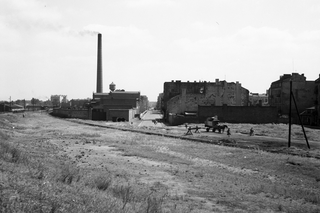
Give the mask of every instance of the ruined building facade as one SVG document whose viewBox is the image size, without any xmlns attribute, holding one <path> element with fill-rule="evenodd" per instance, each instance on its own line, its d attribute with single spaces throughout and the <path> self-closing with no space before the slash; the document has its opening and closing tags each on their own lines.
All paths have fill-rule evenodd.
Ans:
<svg viewBox="0 0 320 213">
<path fill-rule="evenodd" d="M 204 106 L 221 106 L 225 105 L 230 106 L 248 106 L 249 96 L 249 91 L 241 86 L 239 82 L 234 83 L 234 82 L 229 83 L 225 81 L 219 81 L 217 78 L 215 82 L 189 82 L 173 81 L 164 83 L 164 88 L 162 100 L 162 110 L 164 114 L 165 118 L 170 114 L 188 114 L 197 113 L 199 105 Z"/>
<path fill-rule="evenodd" d="M 316 102 L 315 89 L 315 81 L 307 81 L 304 74 L 293 73 L 291 74 L 285 74 L 281 76 L 279 80 L 272 82 L 270 87 L 268 91 L 268 95 L 269 101 L 270 106 L 276 106 L 280 115 L 289 115 L 290 95 L 290 80 L 292 80 L 292 89 L 294 97 L 296 101 L 299 112 L 303 112 L 307 108 L 314 106 Z M 293 101 L 292 103 L 292 113 L 294 109 L 295 110 Z"/>
<path fill-rule="evenodd" d="M 316 97 L 315 106 L 317 119 L 316 124 L 319 125 L 320 125 L 320 74 L 319 77 L 315 82 L 315 95 Z"/>
</svg>

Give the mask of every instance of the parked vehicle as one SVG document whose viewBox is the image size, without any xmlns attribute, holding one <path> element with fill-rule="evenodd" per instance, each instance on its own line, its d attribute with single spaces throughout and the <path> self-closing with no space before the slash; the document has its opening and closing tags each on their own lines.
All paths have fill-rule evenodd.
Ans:
<svg viewBox="0 0 320 213">
<path fill-rule="evenodd" d="M 224 132 L 225 128 L 229 128 L 228 127 L 227 125 L 219 125 L 219 121 L 217 116 L 213 117 L 208 117 L 205 121 L 205 127 L 207 132 L 209 132 L 210 129 L 212 129 L 212 132 L 215 132 L 217 129 L 219 133 Z"/>
</svg>

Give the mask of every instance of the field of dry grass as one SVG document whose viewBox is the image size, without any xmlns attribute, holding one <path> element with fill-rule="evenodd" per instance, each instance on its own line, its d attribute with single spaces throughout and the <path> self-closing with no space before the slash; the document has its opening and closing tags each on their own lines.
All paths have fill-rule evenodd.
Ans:
<svg viewBox="0 0 320 213">
<path fill-rule="evenodd" d="M 27 113 L 24 118 L 19 114 L 0 114 L 0 212 L 195 212 L 307 212 L 311 213 L 320 212 L 320 160 L 314 157 L 306 157 L 305 153 L 311 153 L 315 157 L 319 152 L 319 145 L 317 141 L 318 130 L 307 129 L 312 150 L 305 149 L 305 142 L 293 131 L 294 139 L 291 149 L 285 148 L 285 130 L 280 124 L 258 125 L 254 126 L 257 136 L 251 137 L 242 133 L 249 130 L 251 126 L 231 124 L 232 135 L 202 132 L 187 137 L 206 138 L 210 140 L 254 144 L 256 148 L 246 149 L 203 143 L 196 143 L 191 141 L 85 125 L 52 117 L 46 114 L 34 113 Z M 186 133 L 182 127 L 144 128 L 144 130 L 180 135 Z M 302 155 L 293 155 L 286 153 L 272 153 L 259 147 L 259 144 L 267 144 L 271 147 L 280 143 L 284 146 L 277 146 L 278 150 L 294 150 Z M 138 128 L 122 122 L 121 127 Z M 107 126 L 112 124 L 96 122 Z"/>
</svg>

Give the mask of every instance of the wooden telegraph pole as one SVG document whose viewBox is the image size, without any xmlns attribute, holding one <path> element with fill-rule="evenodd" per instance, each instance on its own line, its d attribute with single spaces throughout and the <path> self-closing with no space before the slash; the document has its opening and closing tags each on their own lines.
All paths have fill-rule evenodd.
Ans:
<svg viewBox="0 0 320 213">
<path fill-rule="evenodd" d="M 292 90 L 292 80 L 290 80 L 290 93 L 289 110 L 289 134 L 288 143 L 288 147 L 290 147 L 291 143 L 291 120 L 292 122 L 291 117 L 291 109 L 292 101 L 290 100 L 293 100 L 296 110 L 302 130 L 304 134 L 305 139 L 308 147 L 310 150 L 310 147 L 305 131 L 298 109 L 294 96 Z"/>
</svg>

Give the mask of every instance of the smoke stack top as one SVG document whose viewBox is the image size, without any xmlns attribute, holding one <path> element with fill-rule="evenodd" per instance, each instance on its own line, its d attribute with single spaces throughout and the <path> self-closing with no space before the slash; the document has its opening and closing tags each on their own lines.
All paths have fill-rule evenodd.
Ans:
<svg viewBox="0 0 320 213">
<path fill-rule="evenodd" d="M 103 88 L 102 71 L 102 34 L 100 33 L 98 33 L 98 39 L 97 56 L 97 88 L 96 92 L 98 93 L 102 93 L 103 92 Z"/>
</svg>

